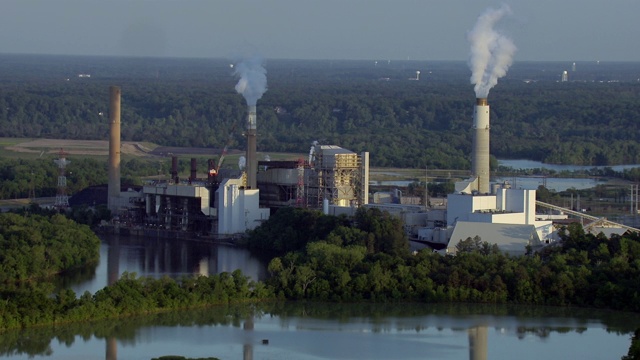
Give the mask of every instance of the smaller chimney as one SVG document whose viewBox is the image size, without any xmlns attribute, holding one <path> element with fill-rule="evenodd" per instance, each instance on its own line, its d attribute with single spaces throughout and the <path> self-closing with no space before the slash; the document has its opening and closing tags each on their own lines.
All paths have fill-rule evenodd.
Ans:
<svg viewBox="0 0 640 360">
<path fill-rule="evenodd" d="M 195 158 L 191 158 L 191 162 L 190 175 L 189 181 L 192 182 L 196 181 L 197 173 L 197 159 Z"/>
<path fill-rule="evenodd" d="M 172 163 L 171 174 L 171 178 L 176 184 L 179 183 L 178 170 L 178 159 L 176 155 L 172 156 Z"/>
</svg>

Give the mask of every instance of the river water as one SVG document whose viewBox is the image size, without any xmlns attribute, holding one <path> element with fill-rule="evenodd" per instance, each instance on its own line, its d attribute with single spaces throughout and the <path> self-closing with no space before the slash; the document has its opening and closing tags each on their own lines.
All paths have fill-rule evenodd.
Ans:
<svg viewBox="0 0 640 360">
<path fill-rule="evenodd" d="M 93 293 L 118 279 L 123 272 L 134 273 L 140 277 L 148 277 L 159 278 L 166 276 L 177 278 L 184 276 L 191 276 L 215 274 L 223 272 L 232 272 L 238 268 L 247 276 L 254 280 L 262 280 L 267 276 L 265 263 L 245 249 L 223 244 L 214 244 L 210 242 L 199 240 L 185 240 L 163 239 L 108 235 L 100 235 L 101 240 L 100 253 L 100 261 L 96 268 L 89 271 L 85 270 L 62 277 L 59 286 L 71 288 L 79 295 L 86 291 Z"/>
<path fill-rule="evenodd" d="M 514 169 L 521 169 L 525 170 L 532 169 L 544 169 L 553 170 L 557 172 L 566 171 L 587 171 L 595 168 L 598 169 L 610 168 L 617 172 L 621 172 L 625 170 L 640 167 L 640 164 L 615 165 L 611 166 L 592 166 L 570 165 L 548 164 L 537 161 L 521 159 L 517 160 L 509 160 L 505 159 L 503 160 L 498 160 L 498 165 L 501 166 L 510 167 Z"/>
<path fill-rule="evenodd" d="M 221 359 L 285 359 L 308 360 L 333 359 L 541 359 L 618 359 L 628 352 L 632 332 L 640 326 L 640 314 L 634 314 L 578 309 L 446 304 L 340 304 L 270 303 L 257 305 L 225 306 L 99 322 L 40 328 L 5 333 L 0 336 L 0 357 L 11 359 L 147 359 L 167 355 L 178 355 L 190 357 L 217 357 Z M 146 239 L 123 237 L 103 237 L 100 264 L 92 271 L 68 278 L 64 282 L 78 293 L 97 290 L 127 271 L 143 276 L 189 276 L 241 269 L 254 279 L 265 278 L 264 263 L 242 249 L 193 241 Z"/>
<path fill-rule="evenodd" d="M 503 183 L 507 181 L 511 184 L 513 188 L 520 189 L 536 190 L 541 184 L 550 190 L 559 192 L 571 189 L 581 190 L 593 188 L 600 184 L 606 184 L 606 180 L 600 180 L 592 178 L 563 178 L 536 176 L 513 176 L 511 177 L 492 177 L 491 181 L 497 183 Z M 510 167 L 516 170 L 546 169 L 558 172 L 565 171 L 587 171 L 595 168 L 604 169 L 604 166 L 587 166 L 546 164 L 541 162 L 529 160 L 498 160 L 499 166 Z M 371 181 L 370 186 L 385 186 L 406 187 L 417 181 L 414 179 L 392 180 Z M 620 172 L 626 169 L 630 169 L 640 167 L 640 164 L 632 164 L 630 165 L 624 165 L 608 166 L 615 171 Z M 400 175 L 396 173 L 387 173 L 387 175 Z"/>
</svg>

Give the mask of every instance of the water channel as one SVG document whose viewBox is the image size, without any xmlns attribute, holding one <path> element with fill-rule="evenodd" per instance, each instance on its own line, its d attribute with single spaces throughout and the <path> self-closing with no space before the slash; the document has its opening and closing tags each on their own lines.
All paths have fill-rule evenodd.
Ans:
<svg viewBox="0 0 640 360">
<path fill-rule="evenodd" d="M 593 188 L 600 184 L 606 184 L 606 180 L 600 180 L 593 178 L 565 178 L 538 176 L 513 176 L 509 177 L 492 177 L 491 181 L 497 183 L 503 183 L 507 181 L 511 184 L 513 188 L 520 189 L 535 190 L 541 185 L 545 186 L 547 189 L 558 192 L 574 189 L 579 190 Z M 576 171 L 587 171 L 595 168 L 602 169 L 607 168 L 604 166 L 588 166 L 568 165 L 546 164 L 541 162 L 529 160 L 498 160 L 499 166 L 509 167 L 515 170 L 523 170 L 542 169 L 553 170 L 557 172 L 567 171 L 571 172 Z M 384 186 L 407 187 L 416 181 L 415 179 L 405 180 L 391 180 L 371 181 L 369 185 L 378 186 Z M 640 164 L 631 164 L 627 165 L 617 165 L 608 167 L 617 172 L 640 167 Z M 387 175 L 399 175 L 395 173 L 387 173 Z"/>
<path fill-rule="evenodd" d="M 640 326 L 640 314 L 635 314 L 579 309 L 452 304 L 339 304 L 271 303 L 252 306 L 225 306 L 99 322 L 40 328 L 5 333 L 0 336 L 0 357 L 12 359 L 146 359 L 167 355 L 178 355 L 190 357 L 217 357 L 221 359 L 285 359 L 308 360 L 331 359 L 538 359 L 542 358 L 619 359 L 628 351 L 631 333 Z M 255 279 L 265 278 L 264 263 L 243 249 L 194 241 L 147 239 L 123 237 L 103 237 L 100 263 L 94 270 L 65 280 L 65 284 L 78 292 L 95 291 L 118 277 L 125 271 L 151 277 L 204 275 L 239 269 Z"/>
<path fill-rule="evenodd" d="M 572 165 L 550 164 L 532 160 L 520 159 L 514 160 L 508 159 L 498 160 L 498 166 L 510 167 L 517 170 L 542 169 L 553 170 L 557 172 L 566 171 L 587 171 L 593 169 L 601 169 L 610 168 L 614 171 L 619 172 L 626 170 L 640 167 L 640 164 L 615 165 L 609 166 L 592 166 Z"/>
</svg>

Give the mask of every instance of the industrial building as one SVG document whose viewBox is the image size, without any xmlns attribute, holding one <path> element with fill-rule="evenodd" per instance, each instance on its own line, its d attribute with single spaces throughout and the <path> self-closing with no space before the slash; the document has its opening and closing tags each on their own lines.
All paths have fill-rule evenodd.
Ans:
<svg viewBox="0 0 640 360">
<path fill-rule="evenodd" d="M 256 227 L 268 219 L 272 209 L 285 206 L 293 206 L 324 209 L 326 213 L 340 213 L 336 208 L 354 209 L 368 203 L 369 167 L 369 154 L 365 152 L 358 154 L 338 146 L 313 143 L 308 160 L 288 161 L 256 161 L 256 106 L 249 106 L 247 119 L 248 141 L 246 158 L 247 166 L 245 171 L 226 171 L 219 169 L 221 161 L 216 164 L 212 160 L 208 160 L 208 174 L 198 178 L 196 159 L 192 159 L 189 179 L 180 179 L 178 175 L 178 158 L 173 155 L 170 178 L 165 181 L 154 181 L 144 185 L 141 191 L 122 191 L 120 181 L 120 88 L 113 86 L 110 90 L 110 107 L 108 207 L 127 228 L 121 230 L 137 233 L 167 237 L 191 237 L 232 238 Z"/>
<path fill-rule="evenodd" d="M 257 176 L 260 192 L 260 203 L 264 206 L 271 207 L 294 206 L 315 208 L 319 209 L 326 205 L 345 207 L 357 207 L 368 203 L 369 169 L 369 152 L 358 154 L 334 145 L 313 144 L 308 161 L 301 159 L 297 161 L 265 161 L 259 162 L 259 170 Z"/>
</svg>

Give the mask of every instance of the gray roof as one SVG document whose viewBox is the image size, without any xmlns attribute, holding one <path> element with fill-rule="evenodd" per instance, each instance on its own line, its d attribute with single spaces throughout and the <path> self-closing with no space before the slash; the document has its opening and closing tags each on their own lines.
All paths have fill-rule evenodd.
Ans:
<svg viewBox="0 0 640 360">
<path fill-rule="evenodd" d="M 335 145 L 321 145 L 320 144 L 319 149 L 323 154 L 324 156 L 328 156 L 342 154 L 357 154 L 352 151 L 343 148 Z"/>
<path fill-rule="evenodd" d="M 592 227 L 588 232 L 594 235 L 598 235 L 601 231 L 607 238 L 611 238 L 612 235 L 620 235 L 620 236 L 627 232 L 627 229 L 619 227 Z"/>
<path fill-rule="evenodd" d="M 493 223 L 486 223 L 458 221 L 451 236 L 448 247 L 450 251 L 455 251 L 455 247 L 459 241 L 479 236 L 482 241 L 491 244 L 497 244 L 500 250 L 507 253 L 516 255 L 526 253 L 526 245 L 536 246 L 540 244 L 540 240 L 534 226 L 530 225 L 503 224 Z"/>
</svg>

